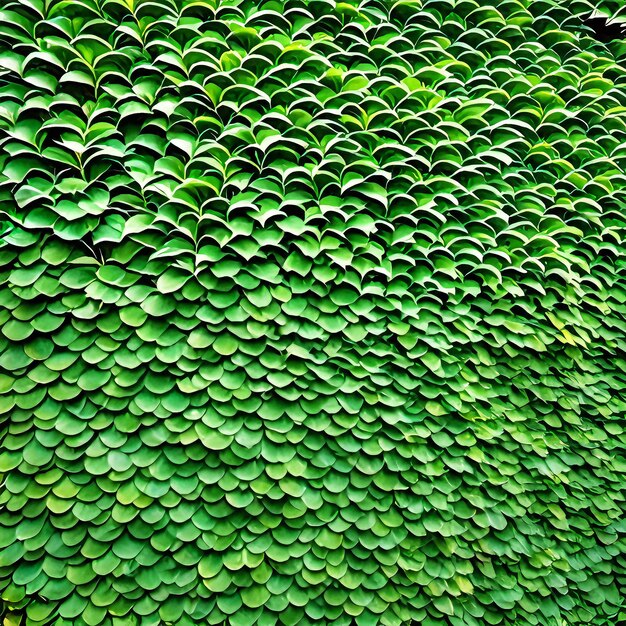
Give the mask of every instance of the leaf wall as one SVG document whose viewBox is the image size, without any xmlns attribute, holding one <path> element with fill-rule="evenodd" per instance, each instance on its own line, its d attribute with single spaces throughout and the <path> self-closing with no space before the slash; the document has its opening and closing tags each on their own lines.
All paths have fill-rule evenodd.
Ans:
<svg viewBox="0 0 626 626">
<path fill-rule="evenodd" d="M 597 42 L 582 21 L 595 7 L 583 0 L 418 0 L 343 2 L 328 0 L 4 0 L 0 12 L 0 591 L 6 625 L 48 626 L 273 625 L 394 626 L 613 626 L 624 619 L 625 554 L 626 263 L 626 82 L 624 41 Z M 614 16 L 622 2 L 604 2 L 603 8 Z"/>
</svg>

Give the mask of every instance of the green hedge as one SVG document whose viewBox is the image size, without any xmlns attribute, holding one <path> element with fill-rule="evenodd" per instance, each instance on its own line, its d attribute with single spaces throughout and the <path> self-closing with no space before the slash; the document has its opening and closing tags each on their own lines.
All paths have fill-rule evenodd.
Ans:
<svg viewBox="0 0 626 626">
<path fill-rule="evenodd" d="M 546 0 L 364 0 L 360 3 L 325 0 L 2 0 L 0 12 L 0 590 L 4 625 L 106 626 L 213 625 L 614 626 L 626 618 L 625 424 L 626 394 L 626 43 L 599 43 L 580 20 L 593 9 L 589 2 Z M 602 5 L 612 15 L 623 2 Z"/>
</svg>

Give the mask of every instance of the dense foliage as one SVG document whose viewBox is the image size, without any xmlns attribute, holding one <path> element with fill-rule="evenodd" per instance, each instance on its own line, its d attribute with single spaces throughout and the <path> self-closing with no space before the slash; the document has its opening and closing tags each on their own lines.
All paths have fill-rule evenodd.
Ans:
<svg viewBox="0 0 626 626">
<path fill-rule="evenodd" d="M 614 626 L 626 617 L 625 423 L 626 395 L 626 81 L 624 41 L 599 42 L 582 20 L 593 8 L 588 2 L 547 0 L 363 0 L 360 4 L 327 0 L 2 0 L 0 15 L 0 587 L 5 624 L 89 626 L 229 625 Z M 617 13 L 618 1 L 603 3 L 607 15 Z"/>
</svg>

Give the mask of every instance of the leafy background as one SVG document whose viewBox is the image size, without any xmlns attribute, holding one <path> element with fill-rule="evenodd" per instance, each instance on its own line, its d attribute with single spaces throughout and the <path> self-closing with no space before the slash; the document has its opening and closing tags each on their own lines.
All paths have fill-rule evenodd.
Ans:
<svg viewBox="0 0 626 626">
<path fill-rule="evenodd" d="M 338 2 L 330 0 L 5 0 L 0 11 L 0 473 L 0 594 L 5 625 L 247 625 L 613 626 L 625 618 L 625 318 L 626 77 L 623 42 L 599 43 L 581 20 L 595 7 L 583 0 L 425 0 Z M 603 3 L 606 14 L 617 15 L 621 1 Z"/>
</svg>

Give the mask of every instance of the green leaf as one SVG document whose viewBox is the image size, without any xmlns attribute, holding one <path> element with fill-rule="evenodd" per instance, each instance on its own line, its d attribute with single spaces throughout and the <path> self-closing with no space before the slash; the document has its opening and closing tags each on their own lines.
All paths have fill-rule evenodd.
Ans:
<svg viewBox="0 0 626 626">
<path fill-rule="evenodd" d="M 184 285 L 188 282 L 191 277 L 191 275 L 181 270 L 174 269 L 170 269 L 158 278 L 156 285 L 157 289 L 162 293 L 172 293 L 181 290 Z"/>
<path fill-rule="evenodd" d="M 238 350 L 239 344 L 233 336 L 224 334 L 221 335 L 213 342 L 212 347 L 217 353 L 224 356 L 228 356 L 233 354 Z"/>
</svg>

